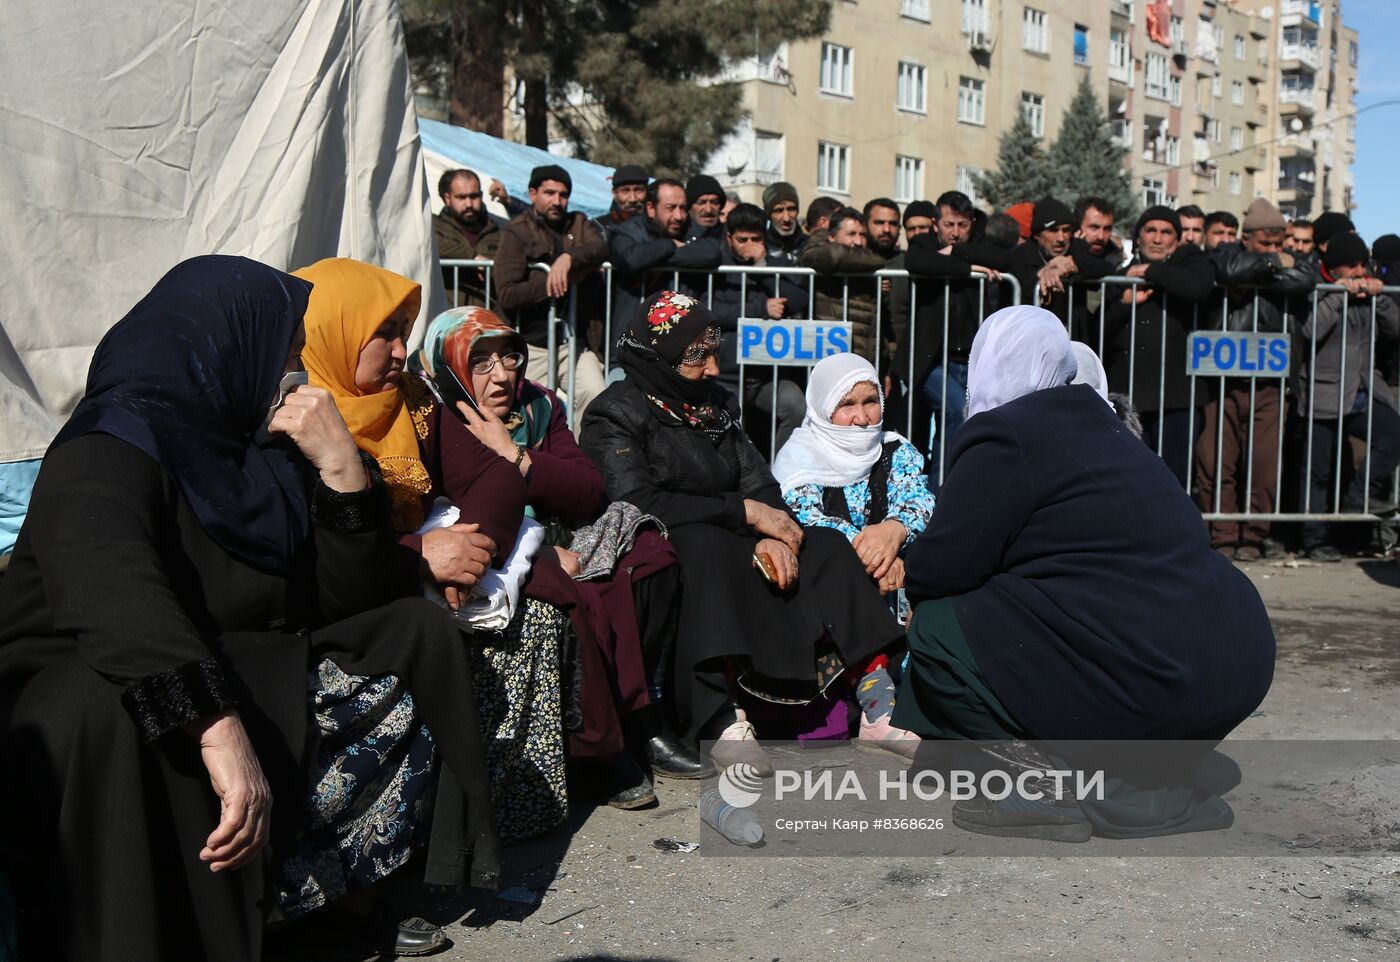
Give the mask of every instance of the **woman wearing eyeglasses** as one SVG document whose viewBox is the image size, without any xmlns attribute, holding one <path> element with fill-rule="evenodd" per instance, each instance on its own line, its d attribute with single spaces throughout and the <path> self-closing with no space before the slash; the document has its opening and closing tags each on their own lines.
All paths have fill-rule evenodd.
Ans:
<svg viewBox="0 0 1400 962">
<path fill-rule="evenodd" d="M 626 376 L 594 399 L 583 419 L 582 444 L 603 473 L 607 498 L 630 503 L 662 520 L 679 559 L 682 588 L 681 613 L 671 657 L 676 677 L 676 727 L 691 737 L 718 738 L 710 754 L 723 765 L 745 760 L 762 771 L 768 764 L 742 705 L 754 698 L 787 705 L 811 705 L 813 728 L 788 717 L 800 735 L 827 737 L 842 725 L 830 717 L 820 720 L 828 689 L 845 676 L 845 668 L 864 665 L 901 638 L 903 632 L 845 536 L 830 528 L 803 528 L 795 521 L 768 466 L 740 425 L 737 401 L 716 382 L 721 335 L 716 317 L 699 301 L 674 291 L 662 291 L 644 303 L 620 343 L 617 356 Z"/>
</svg>

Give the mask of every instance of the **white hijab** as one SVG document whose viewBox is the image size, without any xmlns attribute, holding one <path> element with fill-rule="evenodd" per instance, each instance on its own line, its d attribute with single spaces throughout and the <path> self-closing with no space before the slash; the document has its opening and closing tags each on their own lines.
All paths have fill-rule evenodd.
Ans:
<svg viewBox="0 0 1400 962">
<path fill-rule="evenodd" d="M 777 455 L 773 464 L 773 473 L 785 494 L 802 485 L 816 484 L 826 487 L 844 487 L 867 477 L 879 458 L 884 442 L 904 439 L 896 433 L 882 431 L 880 423 L 866 427 L 834 425 L 831 420 L 836 408 L 858 383 L 873 383 L 880 398 L 882 420 L 884 400 L 876 370 L 867 360 L 857 354 L 843 353 L 828 356 L 812 368 L 806 393 L 806 416 Z"/>
<path fill-rule="evenodd" d="M 1086 384 L 1093 388 L 1104 401 L 1112 408 L 1112 402 L 1108 395 L 1108 386 L 1106 373 L 1101 360 L 1089 345 L 1075 340 L 1071 345 L 1076 358 L 1077 372 L 1071 382 L 1075 384 Z"/>
<path fill-rule="evenodd" d="M 1078 369 L 1075 353 L 1063 324 L 1049 311 L 1028 304 L 1000 309 L 987 318 L 975 337 L 969 356 L 967 418 L 995 408 L 1033 392 L 1071 383 Z"/>
</svg>

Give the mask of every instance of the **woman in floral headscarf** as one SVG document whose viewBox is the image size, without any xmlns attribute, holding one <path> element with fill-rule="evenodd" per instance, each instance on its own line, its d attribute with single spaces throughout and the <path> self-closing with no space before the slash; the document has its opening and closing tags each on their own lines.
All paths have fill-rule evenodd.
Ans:
<svg viewBox="0 0 1400 962">
<path fill-rule="evenodd" d="M 520 334 L 480 307 L 464 307 L 443 312 L 432 323 L 412 364 L 478 441 L 520 472 L 526 484 L 527 512 L 558 531 L 595 521 L 605 508 L 602 473 L 579 448 L 569 428 L 564 406 L 551 391 L 524 377 L 529 347 Z M 662 533 L 632 506 L 617 505 L 607 512 L 608 531 L 623 530 L 625 536 L 602 551 L 591 551 L 587 572 L 580 571 L 580 556 L 560 546 L 555 550 L 566 572 L 579 580 L 573 584 L 580 603 L 574 611 L 598 644 L 619 717 L 637 737 L 638 747 L 653 771 L 670 777 L 701 778 L 713 773 L 712 765 L 669 731 L 655 701 L 663 686 L 651 684 L 673 617 L 679 576 L 674 553 Z M 574 738 L 575 755 L 581 746 Z"/>
<path fill-rule="evenodd" d="M 602 469 L 608 498 L 631 503 L 665 522 L 680 562 L 683 599 L 674 655 L 678 722 L 691 737 L 712 732 L 720 737 L 712 753 L 720 762 L 743 759 L 762 769 L 766 764 L 751 724 L 735 699 L 741 689 L 758 698 L 792 705 L 813 703 L 850 666 L 863 665 L 900 638 L 902 631 L 844 535 L 828 528 L 804 529 L 795 521 L 767 464 L 743 431 L 734 398 L 716 384 L 721 333 L 714 315 L 694 298 L 666 290 L 646 301 L 621 341 L 617 355 L 627 377 L 592 401 L 583 421 L 583 448 Z"/>
</svg>

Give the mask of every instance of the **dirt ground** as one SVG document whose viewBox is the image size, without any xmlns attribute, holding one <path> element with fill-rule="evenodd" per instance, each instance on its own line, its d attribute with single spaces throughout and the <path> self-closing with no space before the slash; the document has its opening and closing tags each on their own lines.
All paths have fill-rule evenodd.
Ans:
<svg viewBox="0 0 1400 962">
<path fill-rule="evenodd" d="M 446 960 L 725 960 L 771 962 L 827 958 L 908 960 L 1133 959 L 1148 962 L 1193 959 L 1285 961 L 1400 960 L 1400 857 L 1151 857 L 734 858 L 663 852 L 651 846 L 654 839 L 702 840 L 693 784 L 662 780 L 657 809 L 639 812 L 579 808 L 567 830 L 507 850 L 506 885 L 539 893 L 537 906 L 484 896 L 436 902 L 403 892 L 413 910 L 447 926 L 454 947 L 435 958 Z M 1280 650 L 1273 688 L 1259 711 L 1233 737 L 1259 739 L 1391 739 L 1400 729 L 1400 564 L 1351 560 L 1336 566 L 1297 563 L 1243 565 L 1271 611 Z M 297 939 L 280 945 L 279 958 L 345 958 Z"/>
</svg>

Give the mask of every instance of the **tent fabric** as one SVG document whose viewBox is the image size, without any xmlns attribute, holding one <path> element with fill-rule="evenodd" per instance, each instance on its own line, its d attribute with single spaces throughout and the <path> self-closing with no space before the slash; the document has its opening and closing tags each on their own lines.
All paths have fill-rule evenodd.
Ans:
<svg viewBox="0 0 1400 962">
<path fill-rule="evenodd" d="M 419 123 L 429 186 L 435 192 L 438 177 L 446 170 L 459 167 L 473 170 L 486 186 L 492 178 L 500 180 L 512 197 L 524 199 L 528 196 L 528 183 L 531 171 L 541 165 L 558 164 L 568 171 L 573 181 L 569 207 L 594 218 L 607 212 L 612 202 L 611 189 L 612 168 L 501 139 L 487 134 L 423 118 Z M 504 208 L 494 203 L 488 205 L 494 214 L 504 215 Z M 440 198 L 433 196 L 434 211 L 441 208 Z"/>
<path fill-rule="evenodd" d="M 288 270 L 336 255 L 371 261 L 424 283 L 426 317 L 445 306 L 432 243 L 430 196 L 424 173 L 397 0 L 252 0 L 235 4 L 180 4 L 133 0 L 116 17 L 110 4 L 76 0 L 68 4 L 10 3 L 0 5 L 0 33 L 7 45 L 0 72 L 6 103 L 0 121 L 0 277 L 0 463 L 27 460 L 42 451 L 81 395 L 94 346 L 173 264 L 200 253 L 242 254 Z"/>
</svg>

